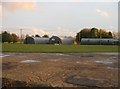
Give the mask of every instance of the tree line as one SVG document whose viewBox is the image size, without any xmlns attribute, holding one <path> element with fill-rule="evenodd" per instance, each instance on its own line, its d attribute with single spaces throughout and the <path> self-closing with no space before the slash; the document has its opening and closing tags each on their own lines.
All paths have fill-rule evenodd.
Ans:
<svg viewBox="0 0 120 89">
<path fill-rule="evenodd" d="M 14 33 L 10 34 L 9 32 L 5 31 L 3 31 L 0 35 L 1 39 L 0 37 L 1 40 L 0 41 L 4 43 L 5 42 L 12 43 L 10 42 L 16 43 L 17 42 L 24 41 L 23 37 L 21 40 L 20 40 L 18 36 Z M 42 36 L 44 38 L 48 38 L 50 37 L 46 34 Z M 32 35 L 32 37 L 41 37 L 40 35 L 36 34 L 37 35 Z M 24 37 L 30 37 L 28 34 Z"/>
<path fill-rule="evenodd" d="M 2 38 L 2 42 L 4 43 L 5 42 L 9 42 L 7 43 L 14 42 L 12 43 L 18 42 L 19 39 L 17 35 L 13 33 L 11 34 L 6 31 L 2 32 L 2 34 L 0 34 Z"/>
<path fill-rule="evenodd" d="M 41 36 L 38 34 L 34 34 L 36 35 L 29 36 L 29 34 L 26 34 L 25 38 L 26 37 L 40 37 L 45 38 L 49 38 L 49 35 L 45 34 L 46 35 Z"/>
<path fill-rule="evenodd" d="M 109 31 L 108 33 L 107 31 L 103 29 L 93 28 L 85 28 L 83 29 L 79 32 L 77 33 L 75 41 L 76 40 L 78 44 L 80 42 L 82 38 L 113 38 L 112 32 Z M 15 34 L 13 33 L 11 34 L 6 31 L 3 31 L 0 35 L 2 37 L 2 41 L 3 43 L 6 42 L 10 43 L 11 42 L 15 43 L 16 42 L 20 41 L 19 37 Z M 32 37 L 41 37 L 39 34 L 35 34 L 37 35 L 32 35 Z M 48 38 L 50 37 L 46 34 L 42 36 L 42 37 L 47 38 Z M 28 34 L 24 37 L 30 37 Z"/>
<path fill-rule="evenodd" d="M 77 33 L 76 38 L 77 43 L 79 43 L 80 42 L 82 38 L 113 38 L 112 32 L 109 31 L 108 33 L 107 31 L 103 29 L 91 28 L 85 28 L 83 29 L 79 32 Z"/>
</svg>

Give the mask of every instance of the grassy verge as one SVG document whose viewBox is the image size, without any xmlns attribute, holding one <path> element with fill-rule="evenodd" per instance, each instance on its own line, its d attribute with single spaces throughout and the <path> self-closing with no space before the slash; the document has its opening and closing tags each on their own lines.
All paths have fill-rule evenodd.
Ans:
<svg viewBox="0 0 120 89">
<path fill-rule="evenodd" d="M 53 52 L 67 53 L 86 52 L 118 52 L 118 46 L 108 45 L 47 45 L 43 44 L 45 45 L 41 44 L 11 44 L 3 43 L 5 44 L 0 44 L 2 47 L 1 51 L 4 52 L 44 52 L 48 53 L 46 52 L 50 53 L 48 52 L 55 53 Z"/>
</svg>

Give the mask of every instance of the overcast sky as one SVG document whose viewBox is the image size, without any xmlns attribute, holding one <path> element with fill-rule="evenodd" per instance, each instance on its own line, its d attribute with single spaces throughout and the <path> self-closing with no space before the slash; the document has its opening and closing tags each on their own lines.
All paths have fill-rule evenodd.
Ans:
<svg viewBox="0 0 120 89">
<path fill-rule="evenodd" d="M 91 0 L 91 2 L 81 2 L 84 0 L 74 0 L 76 1 L 70 0 L 68 3 L 68 0 L 65 2 L 58 0 L 56 0 L 60 2 L 57 2 L 53 0 L 52 2 L 48 2 L 47 0 L 43 1 L 41 0 L 41 2 L 37 0 L 33 0 L 30 2 L 18 2 L 18 0 L 13 1 L 15 2 L 10 2 L 10 0 L 3 0 L 5 1 L 0 4 L 0 8 L 2 8 L 2 11 L 0 11 L 0 20 L 3 20 L 0 22 L 2 25 L 2 30 L 7 30 L 7 31 L 19 34 L 20 33 L 20 29 L 23 29 L 23 34 L 38 34 L 42 36 L 42 35 L 47 34 L 51 36 L 51 35 L 66 36 L 75 36 L 77 32 L 86 27 L 90 28 L 94 27 L 106 29 L 109 31 L 112 31 L 117 32 L 118 30 L 118 4 L 117 2 L 113 2 L 113 0 L 105 0 L 108 2 L 94 2 L 94 0 Z"/>
</svg>

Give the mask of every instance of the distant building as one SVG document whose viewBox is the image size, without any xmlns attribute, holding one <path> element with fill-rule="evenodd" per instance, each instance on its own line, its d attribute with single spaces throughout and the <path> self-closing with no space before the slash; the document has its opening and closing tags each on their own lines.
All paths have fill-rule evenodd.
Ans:
<svg viewBox="0 0 120 89">
<path fill-rule="evenodd" d="M 80 44 L 85 45 L 119 45 L 120 44 L 120 40 L 119 39 L 107 38 L 82 38 Z"/>
</svg>

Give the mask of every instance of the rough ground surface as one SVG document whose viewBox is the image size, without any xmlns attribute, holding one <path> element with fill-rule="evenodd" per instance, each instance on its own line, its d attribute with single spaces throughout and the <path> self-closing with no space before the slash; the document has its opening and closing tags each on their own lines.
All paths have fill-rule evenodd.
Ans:
<svg viewBox="0 0 120 89">
<path fill-rule="evenodd" d="M 118 57 L 118 53 L 3 53 L 2 60 L 2 68 L 3 86 L 11 86 L 9 83 L 6 83 L 7 79 L 9 79 L 13 81 L 17 81 L 17 83 L 14 83 L 12 86 L 19 87 L 34 85 L 35 86 L 41 86 L 62 87 L 88 87 L 86 88 L 92 87 L 96 88 L 103 87 L 110 87 L 113 89 L 118 86 L 118 69 L 119 71 L 118 65 L 118 61 L 119 61 Z"/>
</svg>

